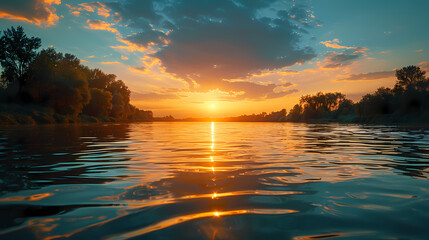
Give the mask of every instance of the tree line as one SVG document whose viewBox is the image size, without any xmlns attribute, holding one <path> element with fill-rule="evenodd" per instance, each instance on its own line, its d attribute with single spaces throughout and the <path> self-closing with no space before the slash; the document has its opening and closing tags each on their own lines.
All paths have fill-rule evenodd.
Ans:
<svg viewBox="0 0 429 240">
<path fill-rule="evenodd" d="M 41 39 L 36 37 L 27 37 L 22 27 L 20 26 L 16 28 L 12 27 L 3 31 L 0 40 L 0 61 L 2 69 L 0 84 L 0 123 L 58 123 L 81 122 L 118 121 L 153 121 L 152 112 L 141 110 L 130 104 L 130 91 L 123 81 L 117 79 L 115 74 L 107 74 L 99 69 L 92 69 L 81 64 L 77 57 L 69 53 L 63 54 L 52 48 L 48 48 L 38 51 L 41 46 Z"/>
<path fill-rule="evenodd" d="M 292 108 L 287 116 L 287 121 L 304 121 L 319 120 L 351 122 L 378 123 L 401 123 L 416 122 L 427 123 L 429 120 L 429 78 L 426 77 L 426 72 L 417 66 L 408 66 L 396 70 L 395 74 L 397 79 L 396 83 L 393 88 L 382 87 L 378 89 L 373 93 L 364 95 L 361 100 L 355 103 L 340 93 L 318 93 L 314 95 L 310 95 L 302 96 L 299 103 Z"/>
</svg>

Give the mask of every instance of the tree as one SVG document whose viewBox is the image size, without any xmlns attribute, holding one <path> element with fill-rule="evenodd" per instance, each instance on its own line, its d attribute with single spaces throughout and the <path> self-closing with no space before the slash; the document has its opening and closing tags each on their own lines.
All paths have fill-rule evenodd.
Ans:
<svg viewBox="0 0 429 240">
<path fill-rule="evenodd" d="M 91 70 L 90 70 L 88 79 L 89 85 L 89 87 L 94 88 L 102 89 L 107 90 L 107 87 L 113 83 L 116 79 L 116 75 L 112 74 L 106 74 L 99 69 L 93 69 Z"/>
<path fill-rule="evenodd" d="M 111 104 L 112 97 L 111 93 L 105 90 L 96 88 L 90 88 L 91 98 L 91 99 L 88 105 L 84 106 L 83 111 L 84 114 L 97 117 L 102 117 L 104 118 L 108 116 L 108 112 L 112 109 L 112 102 Z"/>
<path fill-rule="evenodd" d="M 122 80 L 113 80 L 108 84 L 107 89 L 112 95 L 112 103 L 111 116 L 115 117 L 116 118 L 123 119 L 127 118 L 127 117 L 130 112 L 130 94 L 131 92 Z"/>
<path fill-rule="evenodd" d="M 34 37 L 28 38 L 24 32 L 23 28 L 20 26 L 15 29 L 14 27 L 3 31 L 2 37 L 0 39 L 0 62 L 3 69 L 2 74 L 2 78 L 3 84 L 8 85 L 17 81 L 19 85 L 19 90 L 18 94 L 20 93 L 22 88 L 26 83 L 26 79 L 25 75 L 29 68 L 30 63 L 34 60 L 37 54 L 36 51 L 41 45 L 41 39 Z"/>
<path fill-rule="evenodd" d="M 70 115 L 76 117 L 82 110 L 83 106 L 89 102 L 90 96 L 86 76 L 84 69 L 79 63 L 80 61 L 74 55 L 57 53 L 54 49 L 50 48 L 41 51 L 35 60 L 31 64 L 29 74 L 31 77 L 29 82 L 23 91 L 23 95 L 26 95 L 32 102 L 51 107 L 57 113 L 65 115 Z"/>
<path fill-rule="evenodd" d="M 410 65 L 412 66 L 403 67 L 402 69 L 396 70 L 397 84 L 396 82 L 395 89 L 397 91 L 401 91 L 405 90 L 409 88 L 413 88 L 417 90 L 418 86 L 423 84 L 420 84 L 425 81 L 425 74 L 426 72 L 420 69 L 421 68 L 416 66 Z"/>
<path fill-rule="evenodd" d="M 330 112 L 338 109 L 342 102 L 346 101 L 345 95 L 338 92 L 332 93 L 325 93 L 319 92 L 314 95 L 310 95 L 302 96 L 300 100 L 300 104 L 302 104 L 304 108 L 303 109 L 303 114 L 305 119 L 314 118 L 318 118 L 322 116 L 322 114 Z"/>
<path fill-rule="evenodd" d="M 300 119 L 301 118 L 301 114 L 303 110 L 302 109 L 301 105 L 297 104 L 290 110 L 290 111 L 288 115 L 288 119 L 292 121 L 296 121 Z"/>
<path fill-rule="evenodd" d="M 112 80 L 114 81 L 110 81 L 106 89 L 110 92 L 111 92 L 113 96 L 116 95 L 121 95 L 123 103 L 125 104 L 129 104 L 130 100 L 130 96 L 131 92 L 129 89 L 122 80 Z"/>
<path fill-rule="evenodd" d="M 359 102 L 356 110 L 358 115 L 363 116 L 374 116 L 381 115 L 390 114 L 396 111 L 398 107 L 395 100 L 395 96 L 393 92 L 390 88 L 380 87 L 382 88 L 378 88 L 376 92 L 372 94 L 365 94 Z"/>
</svg>

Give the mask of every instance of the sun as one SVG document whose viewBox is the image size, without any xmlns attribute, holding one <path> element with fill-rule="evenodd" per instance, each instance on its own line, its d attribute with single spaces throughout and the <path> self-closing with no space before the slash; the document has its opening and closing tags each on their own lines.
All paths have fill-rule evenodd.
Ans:
<svg viewBox="0 0 429 240">
<path fill-rule="evenodd" d="M 210 106 L 213 110 L 215 108 L 215 104 L 211 104 Z"/>
</svg>

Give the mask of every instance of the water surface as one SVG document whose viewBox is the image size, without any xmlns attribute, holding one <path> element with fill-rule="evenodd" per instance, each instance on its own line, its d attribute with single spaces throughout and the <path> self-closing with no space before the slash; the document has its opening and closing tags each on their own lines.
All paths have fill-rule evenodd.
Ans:
<svg viewBox="0 0 429 240">
<path fill-rule="evenodd" d="M 107 124 L 0 127 L 0 239 L 280 239 L 426 239 L 429 234 L 429 130 L 390 126 L 372 126 L 324 124 L 262 123 L 142 123 L 138 124 Z"/>
</svg>

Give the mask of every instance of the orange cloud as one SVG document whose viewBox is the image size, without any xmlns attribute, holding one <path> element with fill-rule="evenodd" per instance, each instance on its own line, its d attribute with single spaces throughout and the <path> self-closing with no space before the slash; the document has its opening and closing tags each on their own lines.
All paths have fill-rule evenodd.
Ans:
<svg viewBox="0 0 429 240">
<path fill-rule="evenodd" d="M 83 11 L 84 10 L 88 12 L 95 12 L 95 11 L 92 5 L 87 3 L 81 3 L 83 4 L 78 4 L 78 5 L 83 7 Z"/>
<path fill-rule="evenodd" d="M 136 52 L 134 51 L 144 52 L 150 48 L 147 48 L 136 44 L 124 39 L 118 39 L 118 41 L 123 43 L 126 45 L 112 46 L 110 47 L 114 49 L 125 50 L 129 52 Z"/>
<path fill-rule="evenodd" d="M 105 4 L 97 2 L 94 2 L 90 3 L 82 3 L 77 5 L 79 6 L 76 7 L 69 4 L 66 4 L 66 6 L 70 8 L 72 14 L 76 16 L 79 16 L 81 12 L 88 12 L 92 13 L 97 12 L 98 15 L 101 16 L 106 17 L 106 18 L 110 16 L 110 10 Z"/>
<path fill-rule="evenodd" d="M 54 25 L 58 22 L 59 18 L 56 14 L 56 8 L 52 5 L 60 5 L 62 0 L 36 0 L 35 4 L 30 2 L 31 6 L 27 7 L 32 11 L 22 11 L 12 10 L 0 9 L 0 18 L 19 21 L 23 21 L 28 22 L 40 26 L 49 27 Z"/>
<path fill-rule="evenodd" d="M 106 8 L 106 6 L 101 3 L 100 4 L 105 7 L 99 7 L 97 10 L 98 15 L 108 18 L 107 17 L 111 16 L 110 15 L 110 10 Z"/>
<path fill-rule="evenodd" d="M 78 11 L 72 11 L 71 14 L 77 17 L 81 16 L 80 15 L 80 12 Z"/>
<path fill-rule="evenodd" d="M 87 22 L 89 25 L 88 27 L 84 27 L 86 28 L 94 30 L 102 30 L 109 31 L 111 32 L 119 35 L 119 31 L 111 26 L 115 25 L 104 21 L 98 20 L 92 20 L 88 19 Z"/>
<path fill-rule="evenodd" d="M 121 56 L 121 59 L 124 60 L 128 60 L 128 57 L 124 56 Z"/>
<path fill-rule="evenodd" d="M 284 75 L 294 75 L 299 73 L 298 71 L 290 70 L 282 70 L 284 71 L 280 71 L 276 72 L 277 74 Z"/>
<path fill-rule="evenodd" d="M 321 41 L 320 43 L 326 46 L 327 47 L 337 49 L 356 49 L 356 47 L 352 47 L 342 46 L 338 44 L 338 39 L 335 39 L 331 41 Z"/>
<path fill-rule="evenodd" d="M 369 49 L 365 47 L 350 47 L 339 45 L 339 41 L 338 39 L 334 39 L 331 41 L 321 41 L 320 43 L 326 46 L 327 47 L 335 49 L 346 49 L 346 50 L 350 49 L 355 50 L 354 53 L 355 54 L 362 53 L 366 53 L 364 52 L 369 50 Z"/>
<path fill-rule="evenodd" d="M 114 64 L 120 64 L 120 62 L 116 61 L 113 61 L 109 62 L 101 62 L 99 63 L 107 65 Z"/>
<path fill-rule="evenodd" d="M 151 71 L 148 68 L 144 67 L 133 67 L 129 66 L 128 69 L 129 70 L 132 72 L 140 73 L 145 74 L 149 73 Z"/>
</svg>

